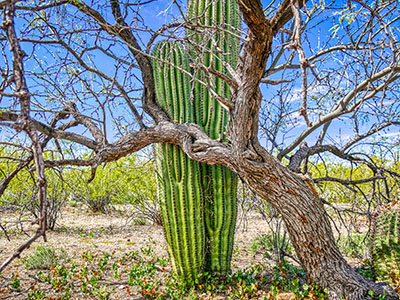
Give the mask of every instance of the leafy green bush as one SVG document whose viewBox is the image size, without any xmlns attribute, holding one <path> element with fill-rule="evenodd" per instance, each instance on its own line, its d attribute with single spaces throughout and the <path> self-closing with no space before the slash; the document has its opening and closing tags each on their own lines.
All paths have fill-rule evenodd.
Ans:
<svg viewBox="0 0 400 300">
<path fill-rule="evenodd" d="M 42 246 L 38 246 L 35 252 L 26 258 L 24 265 L 26 269 L 51 269 L 55 265 L 66 259 L 66 254 L 64 249 L 61 254 L 57 254 L 56 248 L 49 246 L 50 247 Z"/>
<path fill-rule="evenodd" d="M 278 233 L 271 233 L 267 234 L 262 234 L 254 238 L 250 246 L 250 250 L 254 256 L 258 252 L 264 252 L 266 257 L 272 257 L 278 262 L 287 254 L 293 254 L 293 247 L 289 240 L 287 239 L 286 235 Z"/>
<path fill-rule="evenodd" d="M 69 201 L 74 204 L 83 203 L 92 211 L 105 213 L 111 204 L 130 204 L 135 206 L 144 207 L 152 205 L 156 202 L 156 185 L 153 164 L 140 159 L 135 155 L 131 155 L 114 162 L 109 163 L 98 167 L 94 179 L 89 183 L 86 182 L 91 176 L 91 168 L 86 168 L 72 169 L 64 172 L 64 177 L 71 195 Z"/>
<path fill-rule="evenodd" d="M 32 165 L 29 164 L 16 175 L 9 183 L 6 189 L 0 198 L 0 205 L 8 207 L 16 207 L 22 216 L 28 214 L 35 219 L 39 219 L 40 213 L 39 200 L 38 200 L 35 175 L 32 171 Z M 62 177 L 63 171 L 61 170 L 46 169 L 47 195 L 48 204 L 47 211 L 47 222 L 49 229 L 53 230 L 60 215 L 60 211 L 67 199 L 67 193 L 65 184 Z M 21 160 L 26 160 L 30 154 L 20 150 L 15 150 L 11 147 L 0 148 L 0 156 L 4 157 L 0 164 L 0 173 L 4 176 L 14 171 Z M 45 152 L 44 156 L 47 158 L 49 154 Z"/>
<path fill-rule="evenodd" d="M 51 169 L 46 169 L 46 178 L 50 203 L 49 212 L 49 224 L 55 225 L 61 207 L 68 202 L 73 205 L 86 204 L 90 210 L 97 212 L 105 212 L 110 204 L 130 204 L 147 212 L 146 208 L 150 205 L 153 216 L 154 208 L 158 209 L 156 202 L 156 193 L 155 170 L 151 158 L 143 159 L 134 154 L 113 162 L 99 166 L 96 170 L 96 175 L 90 183 L 86 182 L 91 176 L 91 168 L 63 168 L 55 170 Z M 0 199 L 0 205 L 17 205 L 21 210 L 28 211 L 37 218 L 38 206 L 36 184 L 35 179 L 28 167 L 18 173 L 10 183 L 7 189 Z M 24 159 L 30 154 L 8 148 L 0 148 L 0 157 L 9 158 L 0 162 L 0 173 L 8 174 L 15 169 L 19 160 Z M 54 159 L 54 153 L 44 153 L 44 159 Z M 91 154 L 83 153 L 80 158 L 89 159 Z M 81 150 L 76 148 L 76 152 Z"/>
<path fill-rule="evenodd" d="M 90 197 L 84 198 L 83 202 L 85 203 L 90 210 L 91 211 L 95 213 L 106 213 L 108 209 L 108 208 L 112 203 L 112 199 L 110 196 L 106 195 L 101 195 L 103 196 L 93 197 L 95 198 Z"/>
<path fill-rule="evenodd" d="M 67 201 L 68 195 L 65 189 L 65 185 L 61 178 L 56 175 L 54 171 L 48 170 L 47 175 L 47 199 L 48 203 L 47 210 L 47 222 L 49 230 L 54 230 L 59 217 L 60 217 L 62 208 Z M 24 207 L 27 210 L 37 219 L 40 217 L 40 205 L 38 197 L 36 191 L 35 194 L 30 200 L 22 201 L 22 203 L 25 202 Z M 35 187 L 33 186 L 30 188 L 35 189 Z"/>
<path fill-rule="evenodd" d="M 367 257 L 367 245 L 366 234 L 353 234 L 350 236 L 341 237 L 337 244 L 342 253 L 349 257 L 362 259 Z"/>
<path fill-rule="evenodd" d="M 147 199 L 143 197 L 136 196 L 136 199 L 134 204 L 132 204 L 133 209 L 133 213 L 132 218 L 135 219 L 141 219 L 145 221 L 147 220 L 154 224 L 158 225 L 162 225 L 162 217 L 161 213 L 160 208 L 156 199 Z"/>
</svg>

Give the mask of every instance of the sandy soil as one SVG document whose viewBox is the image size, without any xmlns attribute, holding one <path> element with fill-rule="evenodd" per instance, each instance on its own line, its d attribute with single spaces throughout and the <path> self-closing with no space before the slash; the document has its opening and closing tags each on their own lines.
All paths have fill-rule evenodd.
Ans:
<svg viewBox="0 0 400 300">
<path fill-rule="evenodd" d="M 27 299 L 26 292 L 30 285 L 34 284 L 33 276 L 38 272 L 24 269 L 24 259 L 33 253 L 38 245 L 54 246 L 57 250 L 63 248 L 71 261 L 78 259 L 82 253 L 89 250 L 93 252 L 104 252 L 113 253 L 114 257 L 119 257 L 126 253 L 137 250 L 152 244 L 157 255 L 161 257 L 167 254 L 162 227 L 150 224 L 140 225 L 135 225 L 131 222 L 127 223 L 128 214 L 122 210 L 115 210 L 107 215 L 90 213 L 84 207 L 78 208 L 66 207 L 57 223 L 56 229 L 47 233 L 48 240 L 45 244 L 42 239 L 36 241 L 31 248 L 24 251 L 21 257 L 13 262 L 0 276 L 0 299 Z M 247 225 L 244 229 L 243 222 L 237 229 L 233 262 L 233 267 L 238 270 L 249 266 L 251 262 L 262 262 L 272 265 L 271 261 L 267 262 L 262 252 L 254 255 L 249 249 L 253 239 L 260 235 L 267 232 L 267 223 L 260 215 L 253 213 L 247 219 Z M 22 244 L 36 228 L 25 219 L 23 225 L 24 233 L 17 232 L 16 227 L 11 227 L 12 223 L 7 223 L 8 228 L 13 228 L 9 234 L 12 240 L 8 241 L 2 232 L 0 240 L 0 263 L 10 256 L 17 247 Z M 4 292 L 10 282 L 11 273 L 18 273 L 25 292 L 19 293 Z M 0 224 L 17 220 L 18 213 L 2 210 L 0 214 Z M 129 296 L 117 292 L 111 295 L 111 299 L 141 299 L 133 295 Z M 81 298 L 77 297 L 73 299 L 90 299 L 86 297 Z M 290 296 L 281 299 L 290 299 Z M 118 285 L 118 281 L 113 283 Z"/>
</svg>

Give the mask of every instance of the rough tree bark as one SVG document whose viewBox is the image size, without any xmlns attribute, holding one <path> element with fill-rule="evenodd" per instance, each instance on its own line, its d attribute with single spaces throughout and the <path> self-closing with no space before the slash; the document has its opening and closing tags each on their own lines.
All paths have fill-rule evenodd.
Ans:
<svg viewBox="0 0 400 300">
<path fill-rule="evenodd" d="M 363 277 L 348 265 L 336 245 L 328 216 L 321 202 L 301 177 L 280 164 L 274 157 L 264 153 L 263 158 L 264 162 L 258 162 L 239 157 L 235 160 L 242 162 L 236 169 L 242 179 L 260 196 L 266 199 L 280 213 L 284 220 L 297 255 L 307 275 L 308 280 L 315 283 L 324 288 L 329 288 L 329 299 L 365 299 L 369 290 L 373 290 L 382 295 L 386 291 L 394 300 L 399 298 L 386 284 L 376 284 Z"/>
</svg>

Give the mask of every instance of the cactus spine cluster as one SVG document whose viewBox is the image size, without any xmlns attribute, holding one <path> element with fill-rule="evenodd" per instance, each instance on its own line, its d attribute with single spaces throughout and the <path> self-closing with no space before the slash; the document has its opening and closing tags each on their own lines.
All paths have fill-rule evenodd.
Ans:
<svg viewBox="0 0 400 300">
<path fill-rule="evenodd" d="M 199 273 L 205 271 L 222 276 L 226 275 L 230 268 L 237 211 L 237 175 L 225 167 L 200 164 L 189 159 L 181 149 L 173 145 L 164 144 L 155 146 L 157 163 L 159 171 L 159 199 L 163 217 L 165 234 L 174 270 L 179 274 L 185 276 L 195 276 Z M 212 139 L 225 138 L 224 132 L 228 119 L 228 115 L 221 105 L 210 93 L 204 82 L 208 82 L 221 97 L 230 98 L 230 87 L 220 79 L 213 76 L 207 76 L 198 70 L 191 70 L 189 66 L 189 52 L 191 57 L 197 57 L 190 62 L 198 61 L 208 67 L 213 67 L 216 71 L 227 74 L 225 64 L 236 65 L 239 49 L 239 39 L 234 37 L 240 26 L 240 17 L 236 0 L 216 1 L 200 0 L 188 0 L 188 18 L 199 29 L 187 31 L 190 42 L 190 51 L 184 52 L 182 47 L 176 43 L 165 41 L 158 43 L 153 51 L 153 65 L 157 100 L 160 105 L 169 115 L 171 119 L 179 123 L 192 122 L 197 123 Z M 218 31 L 205 33 L 205 26 L 219 26 Z M 194 51 L 199 48 L 203 49 L 203 54 Z M 189 73 L 197 80 L 191 80 Z"/>
<path fill-rule="evenodd" d="M 391 285 L 394 288 L 400 291 L 400 203 L 385 208 L 380 212 L 376 219 L 376 220 L 372 245 L 372 260 L 375 273 L 377 280 L 384 281 Z"/>
</svg>

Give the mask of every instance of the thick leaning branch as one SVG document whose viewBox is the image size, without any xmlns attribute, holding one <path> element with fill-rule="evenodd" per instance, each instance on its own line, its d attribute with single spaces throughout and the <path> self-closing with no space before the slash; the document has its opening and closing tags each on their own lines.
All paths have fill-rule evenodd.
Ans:
<svg viewBox="0 0 400 300">
<path fill-rule="evenodd" d="M 198 125 L 190 123 L 181 124 L 165 121 L 158 124 L 153 127 L 149 127 L 127 135 L 115 142 L 109 145 L 104 149 L 105 153 L 104 157 L 105 161 L 110 161 L 118 159 L 129 154 L 137 151 L 153 143 L 167 143 L 176 145 L 182 148 L 192 159 L 209 164 L 221 164 L 230 167 L 234 166 L 234 161 L 231 155 L 231 146 L 227 143 L 211 139 L 202 131 Z"/>
<path fill-rule="evenodd" d="M 93 140 L 81 135 L 71 132 L 66 132 L 64 126 L 59 129 L 55 129 L 48 125 L 34 119 L 31 119 L 31 121 L 36 130 L 45 135 L 57 139 L 62 139 L 77 143 L 86 147 L 92 150 L 95 150 L 98 144 Z M 0 112 L 0 121 L 9 121 L 16 122 L 19 116 L 17 113 L 7 112 Z"/>
<path fill-rule="evenodd" d="M 262 160 L 257 162 L 249 159 L 235 159 L 241 163 L 234 169 L 246 184 L 261 197 L 269 202 L 280 214 L 284 220 L 298 257 L 307 274 L 308 280 L 315 282 L 321 287 L 329 289 L 329 299 L 339 300 L 343 297 L 350 299 L 364 299 L 369 290 L 373 290 L 378 294 L 387 294 L 389 299 L 399 299 L 388 285 L 375 283 L 365 278 L 349 266 L 336 245 L 329 219 L 321 199 L 316 196 L 310 186 L 303 181 L 303 177 L 294 173 L 288 168 L 281 165 L 279 161 L 265 151 Z"/>
<path fill-rule="evenodd" d="M 36 130 L 51 138 L 71 141 L 91 149 L 102 153 L 103 157 L 102 162 L 111 162 L 130 154 L 138 151 L 154 143 L 168 143 L 177 145 L 186 150 L 190 156 L 196 160 L 211 164 L 232 164 L 229 154 L 230 144 L 210 139 L 197 125 L 192 123 L 180 124 L 164 121 L 152 127 L 147 127 L 126 135 L 113 143 L 100 145 L 95 141 L 79 134 L 65 131 L 65 126 L 60 126 L 59 130 L 36 120 L 30 119 Z M 0 114 L 0 120 L 16 121 L 19 115 L 15 113 L 4 112 Z M 88 165 L 86 161 L 78 162 L 74 160 L 66 160 L 62 163 L 56 163 L 46 162 L 48 166 L 64 165 L 74 161 L 76 165 Z"/>
</svg>

